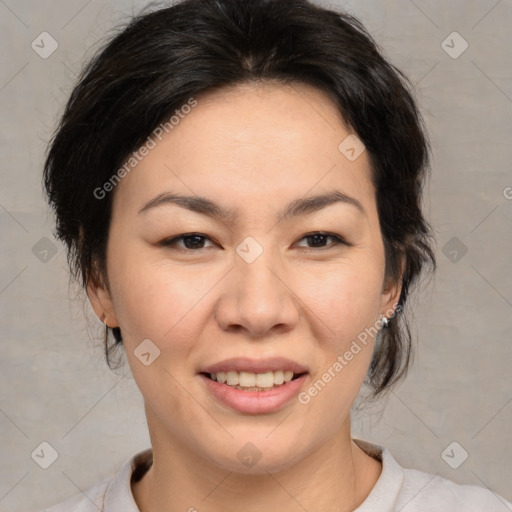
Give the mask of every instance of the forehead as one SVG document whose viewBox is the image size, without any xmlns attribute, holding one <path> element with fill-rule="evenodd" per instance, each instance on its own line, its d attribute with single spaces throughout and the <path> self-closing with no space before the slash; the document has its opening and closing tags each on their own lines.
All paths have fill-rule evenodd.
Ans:
<svg viewBox="0 0 512 512">
<path fill-rule="evenodd" d="M 262 84 L 244 84 L 204 94 L 196 98 L 197 105 L 175 119 L 179 121 L 158 139 L 154 138 L 156 145 L 119 184 L 116 191 L 116 202 L 135 201 L 138 205 L 167 190 L 210 197 L 222 197 L 231 203 L 237 198 L 243 207 L 244 199 L 260 202 L 286 200 L 285 195 L 294 198 L 307 195 L 309 191 L 317 193 L 335 188 L 349 195 L 358 196 L 361 202 L 371 200 L 373 192 L 370 176 L 369 161 L 364 151 L 356 160 L 350 161 L 340 149 L 340 144 L 351 134 L 336 106 L 324 91 L 302 84 L 285 85 L 273 82 Z"/>
</svg>

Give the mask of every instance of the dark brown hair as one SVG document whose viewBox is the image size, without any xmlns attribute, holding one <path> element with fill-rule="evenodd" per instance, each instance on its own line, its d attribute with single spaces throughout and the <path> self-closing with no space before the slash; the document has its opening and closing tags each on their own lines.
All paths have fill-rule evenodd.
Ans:
<svg viewBox="0 0 512 512">
<path fill-rule="evenodd" d="M 66 106 L 63 116 L 50 144 L 44 169 L 44 182 L 49 201 L 56 215 L 56 236 L 66 244 L 72 275 L 85 287 L 90 280 L 102 278 L 106 284 L 105 260 L 112 201 L 112 192 L 99 199 L 94 192 L 105 184 L 156 128 L 192 97 L 197 98 L 203 93 L 247 82 L 270 81 L 286 84 L 302 83 L 314 86 L 327 93 L 337 106 L 343 118 L 364 144 L 369 154 L 386 259 L 386 276 L 389 283 L 403 283 L 398 307 L 400 311 L 381 332 L 375 348 L 367 379 L 375 397 L 393 385 L 408 369 L 411 353 L 411 333 L 403 308 L 411 289 L 426 266 L 436 267 L 431 229 L 421 210 L 422 191 L 429 163 L 429 147 L 422 120 L 406 77 L 382 56 L 375 42 L 358 20 L 348 14 L 320 7 L 306 0 L 185 0 L 168 7 L 150 8 L 132 19 L 102 47 L 84 68 Z M 120 328 L 113 328 L 114 344 L 109 344 L 109 328 L 105 334 L 105 353 L 108 365 L 112 350 L 123 342 Z M 405 269 L 401 276 L 401 262 Z"/>
</svg>

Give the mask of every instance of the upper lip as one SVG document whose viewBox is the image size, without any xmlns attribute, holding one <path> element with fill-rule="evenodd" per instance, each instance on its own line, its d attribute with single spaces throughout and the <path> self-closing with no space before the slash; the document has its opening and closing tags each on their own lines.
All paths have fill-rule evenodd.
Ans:
<svg viewBox="0 0 512 512">
<path fill-rule="evenodd" d="M 253 359 L 245 357 L 238 357 L 224 360 L 202 368 L 199 373 L 212 373 L 232 371 L 255 373 L 266 373 L 266 372 L 282 370 L 284 371 L 289 370 L 296 374 L 307 373 L 308 369 L 299 363 L 283 357 L 277 357 L 262 359 Z"/>
</svg>

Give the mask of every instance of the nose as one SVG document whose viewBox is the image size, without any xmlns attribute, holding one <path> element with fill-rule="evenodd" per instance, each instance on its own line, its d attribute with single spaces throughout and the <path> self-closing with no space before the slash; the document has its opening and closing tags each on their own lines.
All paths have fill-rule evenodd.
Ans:
<svg viewBox="0 0 512 512">
<path fill-rule="evenodd" d="M 293 284 L 276 259 L 272 260 L 270 256 L 270 251 L 264 251 L 254 262 L 248 263 L 236 255 L 235 260 L 235 268 L 230 272 L 224 281 L 224 288 L 218 300 L 215 313 L 218 324 L 222 330 L 242 333 L 251 338 L 267 337 L 273 334 L 287 332 L 295 328 L 298 322 L 300 306 L 298 298 L 293 292 Z"/>
</svg>

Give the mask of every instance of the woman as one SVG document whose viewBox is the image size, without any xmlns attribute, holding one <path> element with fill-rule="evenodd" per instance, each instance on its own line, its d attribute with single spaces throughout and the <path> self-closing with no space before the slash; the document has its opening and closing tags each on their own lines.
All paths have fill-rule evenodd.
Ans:
<svg viewBox="0 0 512 512">
<path fill-rule="evenodd" d="M 435 267 L 431 230 L 421 211 L 422 190 L 428 167 L 428 143 L 417 107 L 402 74 L 382 57 L 372 39 L 356 19 L 301 0 L 187 0 L 136 18 L 101 50 L 84 71 L 72 94 L 49 151 L 44 172 L 46 190 L 57 219 L 57 235 L 67 244 L 72 273 L 81 280 L 96 314 L 105 324 L 106 362 L 121 344 L 144 401 L 152 448 L 129 458 L 116 475 L 48 510 L 54 512 L 78 510 L 116 512 L 263 510 L 352 511 L 508 510 L 509 503 L 485 488 L 461 485 L 427 473 L 401 467 L 387 449 L 350 436 L 350 410 L 364 381 L 376 398 L 384 394 L 406 374 L 410 359 L 411 339 L 403 308 L 421 273 Z"/>
</svg>

